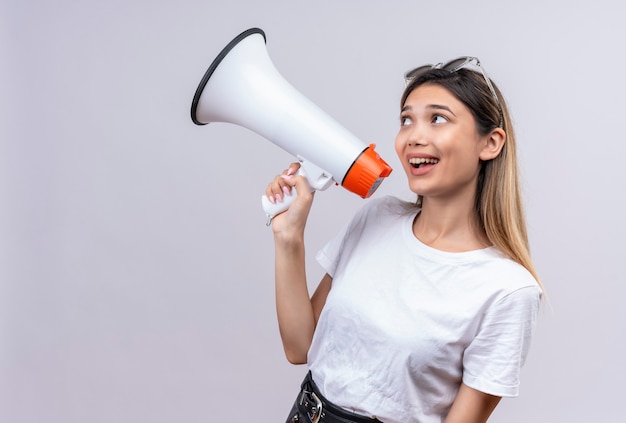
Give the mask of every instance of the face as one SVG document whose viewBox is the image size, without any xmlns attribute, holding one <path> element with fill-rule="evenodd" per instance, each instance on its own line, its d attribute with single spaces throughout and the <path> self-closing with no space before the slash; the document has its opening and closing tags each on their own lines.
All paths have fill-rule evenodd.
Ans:
<svg viewBox="0 0 626 423">
<path fill-rule="evenodd" d="M 476 183 L 480 168 L 480 160 L 484 159 L 485 151 L 489 149 L 489 136 L 478 135 L 474 118 L 470 110 L 446 89 L 438 85 L 428 84 L 418 87 L 410 93 L 401 112 L 400 122 L 401 126 L 395 142 L 396 151 L 406 173 L 411 190 L 425 199 L 430 198 L 449 199 L 461 196 L 474 199 Z"/>
</svg>

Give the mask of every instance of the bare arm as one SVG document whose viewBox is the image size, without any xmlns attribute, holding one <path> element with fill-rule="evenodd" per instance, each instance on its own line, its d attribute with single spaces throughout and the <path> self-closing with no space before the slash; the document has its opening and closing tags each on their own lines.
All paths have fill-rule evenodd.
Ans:
<svg viewBox="0 0 626 423">
<path fill-rule="evenodd" d="M 471 388 L 462 383 L 456 398 L 444 423 L 485 423 L 499 402 L 501 397 L 490 395 Z"/>
<path fill-rule="evenodd" d="M 287 359 L 294 364 L 305 364 L 317 321 L 325 302 L 332 280 L 328 275 L 324 276 L 318 288 L 312 297 L 309 296 L 306 278 L 305 263 L 304 229 L 313 198 L 303 177 L 278 177 L 267 187 L 266 194 L 279 201 L 282 196 L 294 186 L 299 194 L 287 211 L 276 216 L 272 222 L 275 245 L 275 281 L 277 313 L 280 333 Z M 287 174 L 292 175 L 298 166 L 291 166 Z"/>
</svg>

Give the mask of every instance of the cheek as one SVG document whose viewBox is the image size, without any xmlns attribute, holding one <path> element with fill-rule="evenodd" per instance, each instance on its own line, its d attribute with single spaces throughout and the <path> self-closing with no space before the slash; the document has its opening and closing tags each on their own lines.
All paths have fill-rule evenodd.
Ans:
<svg viewBox="0 0 626 423">
<path fill-rule="evenodd" d="M 399 132 L 396 137 L 394 143 L 394 145 L 396 153 L 401 160 L 402 162 L 402 158 L 404 153 L 404 148 L 405 144 L 404 139 L 401 133 L 402 132 Z"/>
</svg>

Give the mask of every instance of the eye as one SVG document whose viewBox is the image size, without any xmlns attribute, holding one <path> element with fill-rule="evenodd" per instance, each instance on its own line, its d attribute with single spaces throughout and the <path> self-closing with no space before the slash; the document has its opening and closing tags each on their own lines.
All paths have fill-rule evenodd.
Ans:
<svg viewBox="0 0 626 423">
<path fill-rule="evenodd" d="M 435 124 L 439 124 L 448 122 L 448 120 L 445 116 L 437 114 L 436 114 L 432 116 L 431 122 Z"/>
<path fill-rule="evenodd" d="M 410 117 L 406 116 L 401 116 L 400 118 L 400 122 L 401 126 L 406 126 L 412 123 L 412 121 Z"/>
</svg>

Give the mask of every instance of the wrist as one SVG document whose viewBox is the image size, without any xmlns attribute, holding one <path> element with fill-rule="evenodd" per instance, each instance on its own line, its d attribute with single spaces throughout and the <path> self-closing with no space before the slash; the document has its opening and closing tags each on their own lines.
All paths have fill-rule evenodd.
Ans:
<svg viewBox="0 0 626 423">
<path fill-rule="evenodd" d="M 304 235 L 303 231 L 281 231 L 279 232 L 274 232 L 274 239 L 276 247 L 287 248 L 295 248 L 304 245 Z"/>
</svg>

